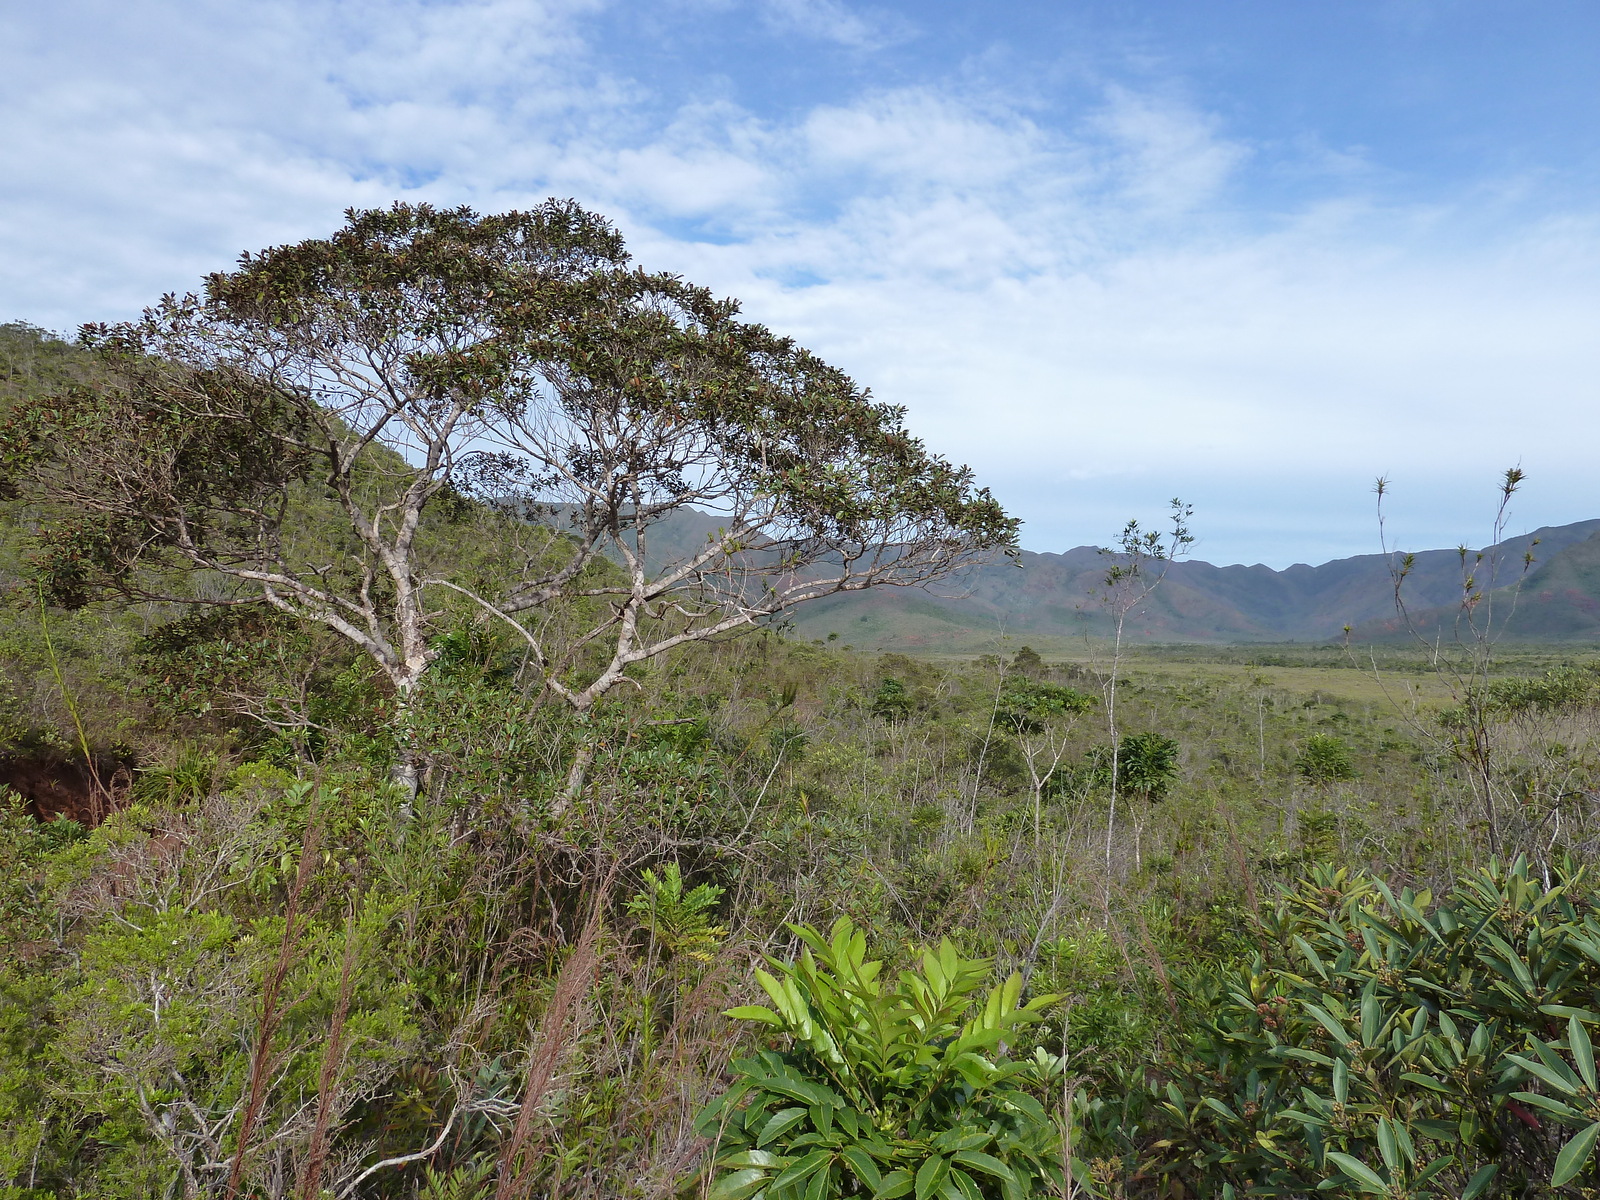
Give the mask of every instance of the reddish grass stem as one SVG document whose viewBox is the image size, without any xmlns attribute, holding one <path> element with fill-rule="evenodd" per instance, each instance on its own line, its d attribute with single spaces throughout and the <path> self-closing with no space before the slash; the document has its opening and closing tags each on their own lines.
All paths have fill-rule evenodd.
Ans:
<svg viewBox="0 0 1600 1200">
<path fill-rule="evenodd" d="M 531 1061 L 525 1091 L 513 1131 L 502 1155 L 494 1200 L 512 1200 L 526 1193 L 538 1148 L 542 1147 L 543 1139 L 525 1156 L 521 1154 L 528 1141 L 534 1114 L 546 1094 L 564 1050 L 569 1013 L 589 989 L 598 960 L 595 949 L 607 899 L 619 867 L 614 863 L 593 897 L 590 912 L 573 951 L 560 970 L 552 997 L 540 1022 L 538 1050 Z"/>
</svg>

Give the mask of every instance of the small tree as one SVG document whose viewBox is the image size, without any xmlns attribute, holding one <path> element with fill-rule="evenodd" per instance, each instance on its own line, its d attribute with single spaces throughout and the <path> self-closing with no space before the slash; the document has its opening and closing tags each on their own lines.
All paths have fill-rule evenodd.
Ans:
<svg viewBox="0 0 1600 1200">
<path fill-rule="evenodd" d="M 1331 735 L 1317 734 L 1310 737 L 1294 763 L 1296 771 L 1308 782 L 1316 784 L 1354 779 L 1356 771 L 1349 749 L 1342 740 Z"/>
<path fill-rule="evenodd" d="M 1195 539 L 1188 524 L 1194 509 L 1176 496 L 1169 502 L 1170 530 L 1164 535 L 1156 529 L 1144 530 L 1136 519 L 1129 521 L 1119 535 L 1115 546 L 1102 548 L 1101 552 L 1113 557 L 1105 576 L 1101 598 L 1113 621 L 1113 645 L 1110 669 L 1104 683 L 1106 721 L 1111 745 L 1111 799 L 1104 850 L 1106 875 L 1105 896 L 1109 903 L 1118 794 L 1121 790 L 1121 756 L 1117 703 L 1127 618 L 1157 592 L 1172 562 L 1188 552 Z"/>
<path fill-rule="evenodd" d="M 907 719 L 913 708 L 913 697 L 901 681 L 893 678 L 885 678 L 880 684 L 873 697 L 871 709 L 874 715 L 892 722 Z"/>
<path fill-rule="evenodd" d="M 1015 543 L 1016 524 L 967 471 L 931 454 L 903 428 L 903 409 L 875 403 L 845 375 L 763 327 L 737 320 L 738 306 L 674 277 L 629 269 L 621 238 L 606 222 L 567 201 L 496 216 L 418 206 L 354 212 L 335 236 L 245 255 L 236 270 L 207 277 L 203 295 L 169 296 L 133 324 L 84 327 L 82 339 L 102 352 L 110 378 L 104 386 L 69 388 L 11 425 L 5 446 L 10 473 L 51 509 L 42 564 L 53 596 L 76 605 L 105 592 L 230 606 L 254 601 L 335 630 L 372 658 L 404 705 L 437 654 L 433 639 L 450 608 L 465 606 L 524 640 L 546 691 L 582 714 L 640 663 L 680 645 L 746 629 L 809 598 L 884 584 L 917 585 Z M 656 540 L 661 521 L 692 508 L 713 518 L 703 538 L 673 553 Z M 416 754 L 403 748 L 398 774 L 415 787 Z M 332 510 L 325 527 L 307 528 L 307 505 Z M 491 551 L 466 570 L 462 551 L 473 544 Z M 581 750 L 568 793 L 580 783 L 588 758 Z"/>
<path fill-rule="evenodd" d="M 1034 838 L 1036 849 L 1041 835 L 1043 796 L 1055 780 L 1068 746 L 1068 739 L 1077 717 L 1092 707 L 1093 698 L 1071 688 L 1025 677 L 1008 679 L 998 699 L 1000 721 L 1014 733 L 1028 772 L 1033 801 Z M 1021 660 L 1023 656 L 1020 650 L 1016 659 Z"/>
<path fill-rule="evenodd" d="M 1496 742 L 1494 689 L 1495 651 L 1515 613 L 1522 585 L 1535 563 L 1534 551 L 1539 539 L 1530 539 L 1520 554 L 1511 559 L 1505 540 L 1513 499 L 1527 478 L 1521 467 L 1511 467 L 1501 475 L 1488 548 L 1473 552 L 1464 544 L 1457 547 L 1460 575 L 1458 595 L 1446 629 L 1443 610 L 1414 615 L 1406 598 L 1406 585 L 1416 567 L 1416 555 L 1392 549 L 1388 540 L 1384 507 L 1391 483 L 1385 476 L 1375 481 L 1380 544 L 1389 565 L 1397 617 L 1414 643 L 1428 655 L 1434 671 L 1454 700 L 1435 729 L 1412 720 L 1420 732 L 1452 754 L 1468 772 L 1480 807 L 1491 853 L 1500 854 L 1503 835 L 1501 813 L 1506 798 L 1501 766 L 1502 748 Z"/>
<path fill-rule="evenodd" d="M 1043 676 L 1045 665 L 1040 655 L 1029 646 L 1023 645 L 1014 655 L 1010 668 L 1012 672 L 1030 679 L 1036 679 Z"/>
<path fill-rule="evenodd" d="M 1178 776 L 1179 742 L 1155 731 L 1128 735 L 1121 740 L 1118 757 L 1120 765 L 1117 783 L 1120 791 L 1142 797 L 1147 803 L 1160 800 Z"/>
<path fill-rule="evenodd" d="M 1163 798 L 1179 775 L 1179 742 L 1154 731 L 1124 736 L 1119 743 L 1117 781 L 1120 790 L 1143 801 L 1142 805 L 1134 810 L 1134 853 L 1136 870 L 1142 868 L 1142 837 L 1145 822 L 1150 806 Z"/>
</svg>

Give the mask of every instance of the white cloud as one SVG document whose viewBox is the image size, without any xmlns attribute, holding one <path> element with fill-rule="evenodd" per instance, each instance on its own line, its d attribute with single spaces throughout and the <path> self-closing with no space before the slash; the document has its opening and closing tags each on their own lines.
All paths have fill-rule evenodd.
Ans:
<svg viewBox="0 0 1600 1200">
<path fill-rule="evenodd" d="M 1215 197 L 1246 156 L 1246 149 L 1219 136 L 1216 122 L 1186 107 L 1113 87 L 1109 94 L 1110 104 L 1089 123 L 1106 135 L 1117 161 L 1112 174 L 1120 183 L 1124 197 L 1152 215 L 1172 217 L 1190 213 Z"/>
<path fill-rule="evenodd" d="M 779 33 L 791 32 L 836 43 L 853 49 L 866 50 L 877 48 L 913 36 L 913 31 L 908 23 L 889 13 L 850 7 L 835 0 L 766 0 L 762 6 L 769 26 Z"/>
<path fill-rule="evenodd" d="M 265 3 L 120 6 L 72 0 L 59 6 L 14 6 L 0 31 L 0 160 L 8 185 L 0 217 L 0 312 L 59 327 L 124 314 L 252 247 L 329 231 L 342 208 L 409 197 L 498 208 L 568 193 L 618 218 L 644 265 L 674 269 L 745 299 L 750 314 L 800 338 L 912 412 L 912 424 L 938 449 L 966 462 L 1029 522 L 1028 542 L 1045 549 L 1108 537 L 1130 515 L 1152 516 L 1174 492 L 1197 500 L 1206 554 L 1285 561 L 1371 548 L 1367 482 L 1382 471 L 1398 477 L 1397 509 L 1415 504 L 1417 544 L 1475 539 L 1451 515 L 1513 459 L 1530 468 L 1529 523 L 1600 514 L 1587 459 L 1598 432 L 1600 222 L 1594 212 L 1538 213 L 1536 181 L 1499 181 L 1425 205 L 1384 201 L 1383 174 L 1356 152 L 1251 144 L 1171 93 L 1109 88 L 1085 111 L 1052 114 L 994 87 L 928 82 L 831 96 L 790 113 L 756 114 L 712 79 L 686 101 L 664 106 L 649 77 L 605 66 L 588 38 L 597 3 L 460 2 Z M 889 27 L 842 5 L 789 5 L 759 11 L 868 50 Z M 1297 207 L 1265 212 L 1244 202 L 1253 171 L 1323 180 L 1319 194 Z"/>
</svg>

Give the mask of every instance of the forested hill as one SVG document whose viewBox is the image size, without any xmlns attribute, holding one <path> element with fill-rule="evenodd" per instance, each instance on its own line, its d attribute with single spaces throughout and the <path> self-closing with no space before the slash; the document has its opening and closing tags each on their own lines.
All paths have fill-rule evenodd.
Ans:
<svg viewBox="0 0 1600 1200">
<path fill-rule="evenodd" d="M 950 653 L 979 648 L 1001 631 L 1042 644 L 1108 632 L 1109 619 L 1100 598 L 1110 558 L 1086 545 L 1060 554 L 1023 552 L 1020 565 L 998 561 L 940 589 L 942 594 L 891 589 L 814 604 L 799 614 L 796 631 L 811 639 L 837 633 L 841 641 L 861 647 Z M 1322 641 L 1341 637 L 1347 624 L 1363 639 L 1408 636 L 1395 610 L 1391 559 L 1372 554 L 1277 570 L 1261 565 L 1216 566 L 1202 561 L 1174 561 L 1154 594 L 1128 617 L 1127 634 L 1142 641 Z M 1539 529 L 1487 549 L 1477 579 L 1486 581 L 1488 559 L 1497 560 L 1495 605 L 1509 617 L 1508 636 L 1543 641 L 1600 637 L 1600 519 Z M 1452 618 L 1462 595 L 1463 561 L 1459 550 L 1419 552 L 1403 588 L 1412 625 L 1426 630 Z M 1523 577 L 1523 556 L 1531 550 L 1535 563 Z M 1522 581 L 1513 611 L 1509 585 Z"/>
</svg>

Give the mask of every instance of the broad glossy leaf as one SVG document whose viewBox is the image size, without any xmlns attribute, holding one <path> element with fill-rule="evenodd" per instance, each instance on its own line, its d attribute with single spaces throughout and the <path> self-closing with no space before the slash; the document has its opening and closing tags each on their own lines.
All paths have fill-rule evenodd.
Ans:
<svg viewBox="0 0 1600 1200">
<path fill-rule="evenodd" d="M 1000 1099 L 1010 1107 L 1019 1111 L 1036 1123 L 1042 1125 L 1049 1124 L 1051 1120 L 1037 1099 L 1026 1093 L 1015 1091 L 1008 1091 L 1000 1094 Z"/>
<path fill-rule="evenodd" d="M 1423 1118 L 1412 1118 L 1410 1122 L 1411 1128 L 1425 1137 L 1441 1143 L 1460 1141 L 1471 1141 L 1470 1137 L 1462 1132 L 1462 1124 L 1458 1121 Z"/>
<path fill-rule="evenodd" d="M 1566 1094 L 1576 1093 L 1579 1081 L 1564 1068 L 1558 1072 L 1541 1062 L 1536 1062 L 1521 1055 L 1507 1055 L 1507 1059 L 1535 1076 Z"/>
<path fill-rule="evenodd" d="M 947 1153 L 963 1150 L 980 1149 L 994 1140 L 993 1136 L 987 1132 L 960 1127 L 943 1131 L 933 1138 L 931 1143 L 934 1149 Z"/>
<path fill-rule="evenodd" d="M 1416 1163 L 1416 1154 L 1414 1145 L 1409 1131 L 1405 1124 L 1397 1120 L 1392 1119 L 1388 1122 L 1399 1150 L 1405 1161 L 1412 1164 Z"/>
<path fill-rule="evenodd" d="M 1556 1159 L 1551 1180 L 1552 1187 L 1563 1186 L 1582 1172 L 1587 1165 L 1600 1134 L 1600 1122 L 1596 1122 L 1578 1133 L 1565 1144 Z"/>
<path fill-rule="evenodd" d="M 1333 1015 L 1320 1005 L 1306 1002 L 1304 1006 L 1309 1013 L 1333 1035 L 1337 1042 L 1341 1045 L 1353 1040 L 1342 1024 Z"/>
<path fill-rule="evenodd" d="M 1454 1165 L 1456 1160 L 1452 1155 L 1444 1155 L 1427 1164 L 1416 1176 L 1412 1182 L 1414 1187 L 1419 1187 L 1425 1184 L 1446 1169 Z"/>
<path fill-rule="evenodd" d="M 1432 1077 L 1413 1072 L 1403 1072 L 1400 1077 L 1403 1082 L 1443 1094 L 1449 1094 L 1454 1090 L 1451 1086 Z"/>
<path fill-rule="evenodd" d="M 733 1019 L 756 1021 L 780 1028 L 786 1027 L 784 1021 L 773 1011 L 762 1006 L 740 1006 L 725 1011 L 723 1015 Z"/>
<path fill-rule="evenodd" d="M 774 1114 L 765 1122 L 756 1137 L 756 1146 L 763 1147 L 782 1135 L 807 1116 L 807 1108 L 795 1106 L 785 1108 Z"/>
<path fill-rule="evenodd" d="M 996 1069 L 984 1058 L 972 1053 L 963 1053 L 955 1058 L 950 1064 L 951 1068 L 959 1074 L 968 1085 L 976 1089 L 983 1088 L 992 1082 Z"/>
<path fill-rule="evenodd" d="M 1569 1018 L 1568 1034 L 1569 1048 L 1582 1079 L 1591 1091 L 1597 1088 L 1595 1062 L 1593 1048 L 1588 1034 L 1581 1020 L 1575 1015 Z"/>
<path fill-rule="evenodd" d="M 1360 1009 L 1361 1040 L 1363 1045 L 1370 1048 L 1376 1045 L 1381 1031 L 1382 1023 L 1382 1011 L 1376 995 L 1370 984 L 1362 997 Z"/>
<path fill-rule="evenodd" d="M 947 1176 L 949 1167 L 948 1160 L 939 1155 L 930 1155 L 920 1166 L 915 1177 L 915 1192 L 916 1200 L 927 1200 L 937 1194 Z"/>
<path fill-rule="evenodd" d="M 1330 1151 L 1325 1157 L 1362 1191 L 1371 1194 L 1386 1195 L 1389 1189 L 1386 1183 L 1367 1165 L 1345 1153 Z"/>
<path fill-rule="evenodd" d="M 973 1179 L 958 1168 L 952 1167 L 946 1180 L 941 1189 L 941 1195 L 947 1200 L 982 1200 L 980 1190 Z"/>
<path fill-rule="evenodd" d="M 1523 1091 L 1517 1091 L 1510 1094 L 1512 1098 L 1526 1104 L 1531 1105 L 1565 1118 L 1581 1120 L 1583 1116 L 1577 1110 L 1561 1101 L 1543 1094 Z"/>
<path fill-rule="evenodd" d="M 790 1165 L 772 1180 L 771 1189 L 775 1192 L 789 1188 L 810 1178 L 813 1174 L 829 1165 L 835 1156 L 832 1150 L 819 1149 L 811 1152 Z"/>
<path fill-rule="evenodd" d="M 1327 980 L 1329 976 L 1328 970 L 1321 958 L 1312 947 L 1302 936 L 1296 935 L 1293 939 L 1295 946 L 1300 950 L 1301 954 L 1323 980 Z"/>
<path fill-rule="evenodd" d="M 1273 1052 L 1277 1057 L 1290 1058 L 1313 1063 L 1324 1067 L 1331 1068 L 1336 1060 L 1324 1054 L 1296 1047 L 1283 1046 L 1275 1048 Z"/>
<path fill-rule="evenodd" d="M 953 1154 L 953 1160 L 962 1165 L 985 1173 L 1003 1181 L 1015 1178 L 1015 1173 L 1005 1163 L 989 1154 L 974 1150 L 963 1150 Z"/>
<path fill-rule="evenodd" d="M 946 1058 L 951 1059 L 965 1052 L 995 1045 L 1006 1036 L 1007 1030 L 1000 1027 L 977 1028 L 955 1040 L 945 1051 Z"/>
<path fill-rule="evenodd" d="M 802 1101 L 808 1105 L 818 1105 L 833 1100 L 831 1092 L 821 1086 L 791 1074 L 781 1075 L 763 1081 L 763 1085 L 769 1090 L 788 1097 Z"/>
<path fill-rule="evenodd" d="M 724 1176 L 715 1183 L 707 1200 L 744 1200 L 766 1185 L 771 1176 L 768 1171 L 753 1168 L 735 1172 Z"/>
<path fill-rule="evenodd" d="M 1557 1004 L 1547 1004 L 1539 1006 L 1538 1012 L 1559 1018 L 1576 1018 L 1587 1023 L 1600 1024 L 1600 1014 L 1593 1010 Z"/>
<path fill-rule="evenodd" d="M 1475 1200 L 1486 1190 L 1497 1174 L 1499 1169 L 1499 1164 L 1491 1163 L 1481 1168 L 1475 1172 L 1463 1190 L 1460 1200 Z"/>
<path fill-rule="evenodd" d="M 1380 1153 L 1391 1176 L 1396 1176 L 1401 1166 L 1401 1158 L 1392 1126 L 1388 1120 L 1380 1119 L 1377 1125 L 1377 1137 Z"/>
<path fill-rule="evenodd" d="M 754 973 L 757 982 L 772 1000 L 774 1004 L 783 1017 L 793 1022 L 797 1014 L 790 1011 L 790 996 L 786 988 L 773 976 L 764 970 L 757 968 Z"/>
<path fill-rule="evenodd" d="M 841 1152 L 841 1157 L 861 1184 L 875 1193 L 883 1184 L 883 1177 L 872 1157 L 860 1147 L 848 1147 Z"/>
<path fill-rule="evenodd" d="M 717 1165 L 721 1167 L 780 1169 L 790 1164 L 792 1159 L 777 1153 L 758 1149 L 741 1151 L 718 1158 Z"/>
</svg>

